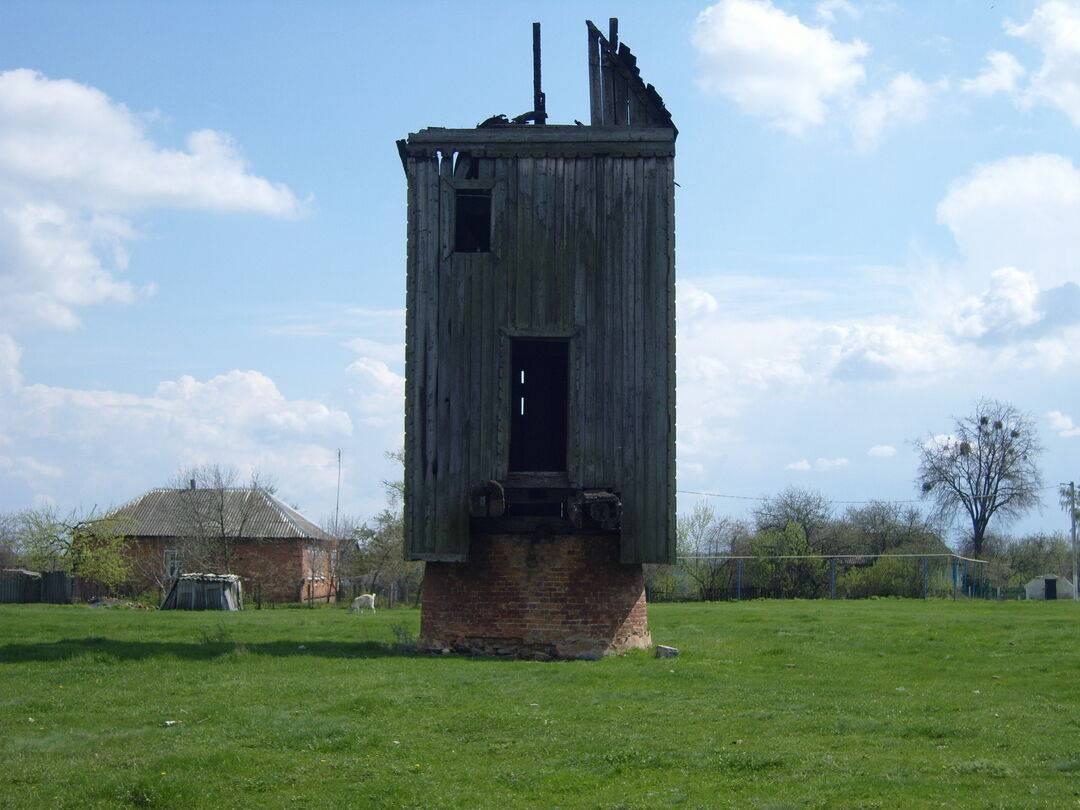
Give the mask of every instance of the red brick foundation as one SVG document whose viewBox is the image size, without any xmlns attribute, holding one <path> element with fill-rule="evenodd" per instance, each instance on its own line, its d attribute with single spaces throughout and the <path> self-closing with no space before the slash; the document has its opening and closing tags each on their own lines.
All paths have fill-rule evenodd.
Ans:
<svg viewBox="0 0 1080 810">
<path fill-rule="evenodd" d="M 452 650 L 465 653 L 540 658 L 591 658 L 650 646 L 642 566 L 619 564 L 617 536 L 561 535 L 557 536 L 473 535 L 468 563 L 427 563 L 423 582 L 420 648 L 428 650 Z"/>
</svg>

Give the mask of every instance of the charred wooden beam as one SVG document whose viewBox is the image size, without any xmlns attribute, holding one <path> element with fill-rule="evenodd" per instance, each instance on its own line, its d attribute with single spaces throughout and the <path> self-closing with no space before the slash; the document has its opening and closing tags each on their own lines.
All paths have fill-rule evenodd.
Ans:
<svg viewBox="0 0 1080 810">
<path fill-rule="evenodd" d="M 533 82 L 534 100 L 533 109 L 536 125 L 544 125 L 547 119 L 546 106 L 546 98 L 542 88 L 541 59 L 541 26 L 540 22 L 533 22 Z"/>
</svg>

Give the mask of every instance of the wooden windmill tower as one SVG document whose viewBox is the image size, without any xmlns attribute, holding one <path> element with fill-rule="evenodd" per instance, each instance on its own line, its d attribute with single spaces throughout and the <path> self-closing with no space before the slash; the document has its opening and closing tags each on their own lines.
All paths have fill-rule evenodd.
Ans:
<svg viewBox="0 0 1080 810">
<path fill-rule="evenodd" d="M 677 131 L 658 93 L 641 79 L 634 54 L 619 41 L 616 19 L 606 35 L 587 22 L 591 124 L 549 126 L 540 79 L 539 24 L 534 24 L 534 108 L 512 120 L 497 115 L 472 129 L 425 128 L 397 142 L 408 182 L 405 492 L 406 555 L 427 562 L 422 598 L 422 646 L 485 653 L 563 657 L 595 655 L 650 644 L 641 564 L 675 562 L 674 148 Z"/>
</svg>

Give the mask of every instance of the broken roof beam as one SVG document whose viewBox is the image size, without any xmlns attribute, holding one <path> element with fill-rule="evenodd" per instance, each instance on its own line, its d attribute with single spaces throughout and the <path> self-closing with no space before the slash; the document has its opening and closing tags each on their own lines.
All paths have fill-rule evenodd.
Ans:
<svg viewBox="0 0 1080 810">
<path fill-rule="evenodd" d="M 651 84 L 647 85 L 641 78 L 636 57 L 627 45 L 618 42 L 618 19 L 611 18 L 608 38 L 592 22 L 587 20 L 590 103 L 591 124 L 596 126 L 664 127 L 677 130 L 661 98 Z"/>
</svg>

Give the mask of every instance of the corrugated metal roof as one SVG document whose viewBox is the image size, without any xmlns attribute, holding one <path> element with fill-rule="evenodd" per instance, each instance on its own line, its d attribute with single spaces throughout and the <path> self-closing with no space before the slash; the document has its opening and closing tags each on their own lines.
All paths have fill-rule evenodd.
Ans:
<svg viewBox="0 0 1080 810">
<path fill-rule="evenodd" d="M 231 489 L 153 489 L 114 511 L 111 515 L 123 521 L 122 530 L 127 536 L 148 537 L 179 537 L 192 535 L 194 526 L 212 527 L 213 534 L 219 533 L 223 522 L 225 536 L 258 539 L 297 539 L 330 540 L 331 536 L 298 512 L 263 490 L 247 488 Z"/>
</svg>

